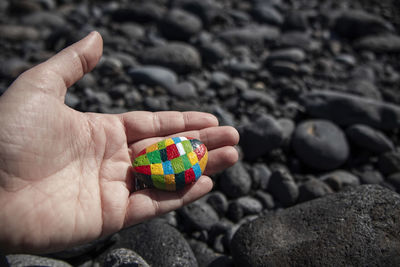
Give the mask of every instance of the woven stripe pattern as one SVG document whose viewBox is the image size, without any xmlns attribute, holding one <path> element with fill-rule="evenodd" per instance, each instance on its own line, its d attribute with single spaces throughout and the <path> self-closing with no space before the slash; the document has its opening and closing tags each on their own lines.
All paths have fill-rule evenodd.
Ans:
<svg viewBox="0 0 400 267">
<path fill-rule="evenodd" d="M 207 149 L 203 143 L 196 139 L 184 137 L 176 137 L 166 139 L 147 147 L 138 154 L 133 163 L 136 178 L 141 179 L 146 185 L 155 187 L 164 190 L 173 191 L 181 189 L 186 185 L 197 181 L 204 171 L 208 160 L 208 153 Z"/>
</svg>

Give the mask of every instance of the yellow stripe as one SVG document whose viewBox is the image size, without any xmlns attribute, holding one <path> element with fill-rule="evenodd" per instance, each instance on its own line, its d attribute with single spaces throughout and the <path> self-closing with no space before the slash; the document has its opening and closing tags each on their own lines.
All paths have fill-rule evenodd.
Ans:
<svg viewBox="0 0 400 267">
<path fill-rule="evenodd" d="M 206 167 L 208 159 L 208 152 L 207 150 L 203 157 L 199 162 L 199 164 L 202 172 L 203 174 Z"/>
</svg>

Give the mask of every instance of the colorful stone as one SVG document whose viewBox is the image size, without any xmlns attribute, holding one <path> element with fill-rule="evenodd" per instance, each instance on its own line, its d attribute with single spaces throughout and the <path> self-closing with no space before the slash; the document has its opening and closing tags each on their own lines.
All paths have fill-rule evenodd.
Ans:
<svg viewBox="0 0 400 267">
<path fill-rule="evenodd" d="M 164 190 L 173 191 L 180 190 L 186 185 L 191 184 L 197 181 L 205 170 L 208 159 L 208 152 L 206 146 L 199 140 L 187 137 L 176 137 L 163 140 L 147 147 L 140 152 L 133 162 L 134 173 L 135 177 L 149 187 L 153 187 Z"/>
</svg>

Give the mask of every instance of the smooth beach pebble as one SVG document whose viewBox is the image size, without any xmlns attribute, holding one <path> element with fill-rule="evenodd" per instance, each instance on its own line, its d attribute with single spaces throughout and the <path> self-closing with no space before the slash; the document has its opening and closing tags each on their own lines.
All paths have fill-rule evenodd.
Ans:
<svg viewBox="0 0 400 267">
<path fill-rule="evenodd" d="M 208 152 L 206 146 L 199 140 L 187 137 L 176 137 L 163 140 L 148 147 L 141 151 L 133 161 L 134 175 L 137 179 L 141 180 L 147 186 L 170 191 L 174 191 L 182 189 L 186 185 L 192 184 L 197 181 L 204 171 L 208 160 Z"/>
</svg>

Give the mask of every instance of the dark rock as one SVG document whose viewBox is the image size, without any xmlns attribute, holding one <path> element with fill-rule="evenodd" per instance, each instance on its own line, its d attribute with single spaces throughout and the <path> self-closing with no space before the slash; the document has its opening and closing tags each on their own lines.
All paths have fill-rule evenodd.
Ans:
<svg viewBox="0 0 400 267">
<path fill-rule="evenodd" d="M 282 61 L 274 61 L 267 65 L 268 69 L 269 70 L 273 73 L 278 75 L 289 76 L 295 75 L 297 74 L 299 69 L 298 68 L 297 64 L 295 64 L 290 62 Z"/>
<path fill-rule="evenodd" d="M 23 254 L 10 254 L 6 256 L 9 265 L 13 267 L 25 267 L 38 266 L 65 267 L 69 267 L 73 266 L 63 261 L 39 256 Z"/>
<path fill-rule="evenodd" d="M 275 206 L 275 204 L 272 196 L 269 194 L 260 190 L 259 190 L 255 193 L 254 197 L 258 199 L 262 204 L 265 209 L 269 209 L 269 210 L 274 208 Z"/>
<path fill-rule="evenodd" d="M 121 248 L 117 249 L 116 249 L 109 252 L 106 257 L 103 266 L 106 267 L 115 267 L 130 266 L 145 267 L 149 267 L 149 266 L 145 260 L 139 255 L 135 252 L 129 249 Z"/>
<path fill-rule="evenodd" d="M 221 125 L 235 126 L 235 119 L 233 115 L 224 109 L 216 105 L 212 111 L 213 114 L 217 117 L 220 124 Z"/>
<path fill-rule="evenodd" d="M 229 203 L 229 205 L 228 210 L 226 216 L 232 221 L 237 223 L 238 222 L 243 218 L 244 214 L 244 212 L 242 207 L 237 201 L 233 201 Z"/>
<path fill-rule="evenodd" d="M 224 236 L 222 235 L 217 236 L 214 240 L 213 245 L 214 252 L 215 250 L 217 253 L 221 253 L 221 254 L 225 253 L 224 245 L 223 244 L 223 238 Z"/>
<path fill-rule="evenodd" d="M 122 23 L 119 30 L 126 36 L 131 39 L 133 40 L 137 40 L 143 38 L 145 34 L 144 28 L 135 23 L 128 22 L 126 23 Z"/>
<path fill-rule="evenodd" d="M 197 99 L 198 95 L 196 88 L 192 83 L 188 82 L 183 82 L 179 84 L 178 84 L 175 86 L 167 88 L 169 93 L 174 96 L 183 100 Z"/>
<path fill-rule="evenodd" d="M 32 64 L 18 58 L 11 58 L 11 59 L 3 61 L 0 67 L 0 77 L 12 78 L 14 79 L 20 75 L 22 73 L 32 67 Z"/>
<path fill-rule="evenodd" d="M 201 59 L 199 54 L 197 50 L 193 47 L 189 45 L 181 43 L 171 43 L 165 45 L 147 49 L 143 52 L 142 57 L 143 63 L 150 65 L 159 65 L 164 67 L 169 68 L 176 72 L 181 74 L 190 72 L 191 71 L 199 69 L 201 66 Z"/>
<path fill-rule="evenodd" d="M 227 74 L 224 72 L 216 71 L 211 74 L 210 81 L 210 86 L 214 88 L 220 88 L 225 86 L 230 83 L 232 78 Z"/>
<path fill-rule="evenodd" d="M 152 220 L 147 222 L 128 228 L 119 232 L 121 237 L 121 239 L 116 248 L 125 248 L 133 250 L 137 253 L 151 266 L 197 266 L 197 262 L 190 247 L 180 232 L 173 227 L 165 223 L 161 220 Z"/>
<path fill-rule="evenodd" d="M 54 29 L 63 27 L 67 24 L 64 18 L 59 14 L 54 13 L 49 11 L 42 11 L 40 12 L 36 12 L 29 15 L 23 17 L 22 19 L 22 23 L 26 25 L 33 26 L 40 29 L 41 28 L 46 27 Z"/>
<path fill-rule="evenodd" d="M 337 55 L 335 58 L 336 61 L 346 65 L 349 66 L 355 66 L 357 62 L 356 63 L 356 59 L 353 55 L 347 54 L 339 54 L 341 55 Z"/>
<path fill-rule="evenodd" d="M 246 101 L 251 102 L 257 102 L 268 107 L 274 107 L 276 102 L 275 99 L 266 92 L 265 91 L 251 90 L 246 90 L 242 93 L 241 97 Z"/>
<path fill-rule="evenodd" d="M 359 40 L 355 43 L 355 48 L 359 49 L 360 50 L 367 50 L 379 53 L 396 53 L 400 52 L 400 37 L 396 35 L 390 35 L 388 34 L 386 35 L 370 36 L 363 38 Z"/>
<path fill-rule="evenodd" d="M 290 47 L 295 48 L 299 48 L 306 51 L 314 50 L 314 46 L 313 41 L 309 34 L 308 34 L 304 32 L 294 31 L 289 31 L 291 32 L 286 32 L 281 35 L 277 42 L 277 46 L 281 48 L 287 47 L 290 48 Z"/>
<path fill-rule="evenodd" d="M 264 43 L 273 41 L 277 39 L 280 34 L 279 29 L 271 26 L 249 26 L 242 28 L 237 28 L 224 31 L 219 36 L 223 41 L 232 46 L 243 45 L 260 47 L 264 45 Z"/>
<path fill-rule="evenodd" d="M 334 31 L 343 36 L 350 39 L 356 39 L 368 35 L 373 35 L 388 32 L 395 31 L 392 25 L 381 17 L 371 14 L 361 10 L 344 10 L 337 15 L 333 22 L 333 27 Z"/>
<path fill-rule="evenodd" d="M 231 244 L 232 253 L 236 265 L 241 266 L 345 266 L 396 266 L 400 264 L 400 230 L 400 196 L 395 193 L 381 187 L 368 185 L 370 186 L 362 186 L 337 194 L 333 194 L 286 209 L 273 214 L 268 214 L 243 226 L 237 231 Z"/>
<path fill-rule="evenodd" d="M 118 75 L 122 73 L 123 73 L 123 66 L 122 62 L 118 59 L 113 57 L 107 57 L 103 56 L 100 61 L 97 67 L 99 71 L 102 75 L 109 76 Z"/>
<path fill-rule="evenodd" d="M 322 181 L 318 179 L 313 178 L 303 184 L 299 187 L 299 202 L 302 202 L 311 200 L 317 198 L 322 197 L 328 194 L 333 193 L 332 189 L 325 183 Z"/>
<path fill-rule="evenodd" d="M 128 7 L 122 7 L 111 12 L 110 14 L 113 21 L 120 22 L 137 22 L 141 23 L 152 22 L 158 21 L 162 17 L 163 13 L 163 9 L 159 6 L 154 3 L 149 2 L 145 2 L 142 4 L 135 4 Z"/>
<path fill-rule="evenodd" d="M 299 194 L 299 190 L 293 178 L 289 172 L 282 168 L 280 168 L 272 172 L 269 185 L 268 190 L 274 197 L 276 199 L 285 206 L 289 206 L 295 204 L 298 198 Z"/>
<path fill-rule="evenodd" d="M 203 61 L 208 63 L 211 64 L 215 63 L 224 59 L 229 55 L 227 50 L 225 46 L 220 42 L 214 41 L 216 42 L 212 42 L 204 43 L 198 46 L 198 48 L 201 54 L 202 58 Z"/>
<path fill-rule="evenodd" d="M 179 210 L 179 212 L 183 219 L 186 226 L 188 226 L 188 229 L 203 230 L 209 230 L 214 224 L 218 222 L 219 218 L 218 215 L 212 207 L 208 203 L 197 201 L 185 206 Z"/>
<path fill-rule="evenodd" d="M 278 26 L 282 24 L 283 24 L 284 20 L 283 16 L 273 7 L 269 5 L 265 5 L 259 4 L 260 5 L 255 5 L 252 11 L 253 17 L 260 22 Z"/>
<path fill-rule="evenodd" d="M 175 3 L 173 3 L 175 7 L 179 7 L 189 12 L 194 14 L 202 19 L 203 23 L 207 26 L 214 22 L 217 18 L 219 13 L 220 13 L 220 8 L 215 1 L 211 0 L 205 0 L 201 1 L 193 0 L 178 0 L 176 1 L 172 1 Z"/>
<path fill-rule="evenodd" d="M 331 120 L 339 125 L 348 126 L 355 124 L 365 124 L 372 127 L 385 130 L 395 129 L 400 127 L 400 107 L 395 105 L 371 99 L 330 91 L 313 91 L 302 95 L 302 99 L 308 114 L 320 118 Z"/>
<path fill-rule="evenodd" d="M 384 180 L 382 176 L 379 172 L 372 170 L 367 170 L 365 171 L 364 171 L 360 174 L 359 175 L 360 180 L 362 184 L 381 184 Z"/>
<path fill-rule="evenodd" d="M 393 150 L 394 146 L 391 140 L 383 133 L 368 126 L 357 124 L 359 125 L 354 125 L 350 127 L 346 130 L 346 134 L 351 142 L 355 144 L 360 147 L 372 152 L 379 154 Z"/>
<path fill-rule="evenodd" d="M 308 16 L 306 12 L 303 12 L 299 10 L 291 10 L 286 13 L 284 21 L 283 27 L 285 31 L 292 30 L 305 31 L 309 29 L 309 25 Z"/>
<path fill-rule="evenodd" d="M 397 192 L 400 193 L 400 172 L 396 173 L 395 173 L 387 177 L 387 181 L 396 188 Z"/>
<path fill-rule="evenodd" d="M 0 25 L 0 36 L 5 39 L 12 41 L 18 41 L 35 40 L 39 39 L 40 35 L 40 33 L 36 28 L 28 26 L 12 25 L 6 25 L 2 24 L 4 25 Z"/>
<path fill-rule="evenodd" d="M 260 65 L 259 64 L 247 61 L 233 61 L 226 65 L 226 67 L 228 71 L 234 74 L 251 73 L 255 73 L 260 69 Z"/>
<path fill-rule="evenodd" d="M 243 150 L 246 159 L 253 160 L 268 153 L 274 149 L 279 148 L 282 143 L 283 139 L 283 131 L 281 127 L 276 120 L 272 117 L 268 115 L 262 115 L 250 123 L 246 124 L 241 128 L 239 130 L 241 137 L 240 141 L 240 145 Z"/>
<path fill-rule="evenodd" d="M 248 194 L 251 188 L 251 178 L 249 174 L 240 161 L 233 166 L 227 169 L 222 173 L 222 177 L 219 181 L 220 189 L 227 197 L 236 198 Z"/>
<path fill-rule="evenodd" d="M 218 256 L 217 254 L 204 243 L 193 239 L 192 239 L 188 241 L 190 242 L 189 243 L 197 260 L 198 264 L 199 267 L 208 267 L 211 262 L 215 260 Z"/>
<path fill-rule="evenodd" d="M 228 208 L 228 201 L 225 195 L 218 191 L 214 191 L 208 195 L 206 202 L 217 212 L 220 217 L 223 217 L 226 212 L 227 212 Z"/>
<path fill-rule="evenodd" d="M 373 83 L 367 80 L 361 79 L 356 79 L 349 82 L 346 87 L 347 91 L 356 95 L 373 99 L 377 100 L 381 100 L 382 98 L 380 91 L 379 91 Z"/>
<path fill-rule="evenodd" d="M 154 66 L 146 66 L 144 67 L 140 67 L 129 70 L 128 74 L 130 75 L 134 84 L 145 84 L 151 86 L 160 86 L 168 90 L 173 90 L 177 83 L 177 77 L 175 73 L 170 70 L 166 68 Z"/>
<path fill-rule="evenodd" d="M 250 215 L 257 214 L 261 211 L 263 207 L 261 203 L 256 199 L 252 197 L 248 196 L 244 196 L 237 199 L 236 201 L 238 204 L 242 209 L 244 213 L 244 215 Z"/>
<path fill-rule="evenodd" d="M 143 103 L 149 111 L 154 111 L 152 112 L 161 111 L 168 111 L 169 109 L 168 100 L 170 99 L 166 96 L 153 97 L 149 96 L 144 99 Z"/>
<path fill-rule="evenodd" d="M 303 122 L 297 126 L 292 141 L 294 150 L 299 158 L 310 167 L 320 170 L 329 170 L 337 168 L 345 162 L 349 155 L 349 149 L 347 141 L 344 134 L 341 129 L 331 122 L 323 120 L 310 120 Z"/>
<path fill-rule="evenodd" d="M 207 267 L 233 267 L 235 266 L 233 261 L 232 258 L 229 257 L 224 255 L 221 255 L 212 261 Z"/>
<path fill-rule="evenodd" d="M 320 179 L 329 185 L 333 190 L 338 191 L 342 190 L 346 187 L 355 187 L 359 185 L 360 185 L 360 181 L 358 177 L 346 171 L 340 170 L 339 170 L 323 175 L 318 179 Z"/>
<path fill-rule="evenodd" d="M 268 165 L 261 163 L 257 163 L 259 164 L 255 164 L 252 168 L 252 187 L 253 189 L 257 189 L 259 188 L 265 191 L 268 187 L 271 174 L 271 172 L 267 166 Z"/>
<path fill-rule="evenodd" d="M 285 118 L 282 118 L 277 120 L 282 129 L 283 133 L 284 140 L 283 141 L 285 145 L 286 145 L 290 144 L 293 132 L 294 132 L 295 128 L 295 124 L 293 120 Z"/>
<path fill-rule="evenodd" d="M 285 49 L 282 49 L 271 51 L 267 58 L 267 63 L 269 63 L 273 61 L 287 61 L 295 63 L 301 62 L 305 60 L 306 56 L 306 55 L 303 50 L 302 50 L 298 48 L 289 48 Z"/>
<path fill-rule="evenodd" d="M 400 150 L 395 150 L 397 151 L 393 151 L 387 152 L 379 156 L 378 163 L 378 167 L 381 172 L 385 175 L 390 175 L 394 173 L 400 172 Z"/>
<path fill-rule="evenodd" d="M 200 19 L 190 13 L 183 10 L 177 9 L 172 9 L 166 15 L 160 22 L 158 27 L 160 31 L 167 39 L 174 40 L 179 40 L 184 41 L 189 39 L 193 36 L 201 31 L 202 27 L 202 23 Z"/>
</svg>

